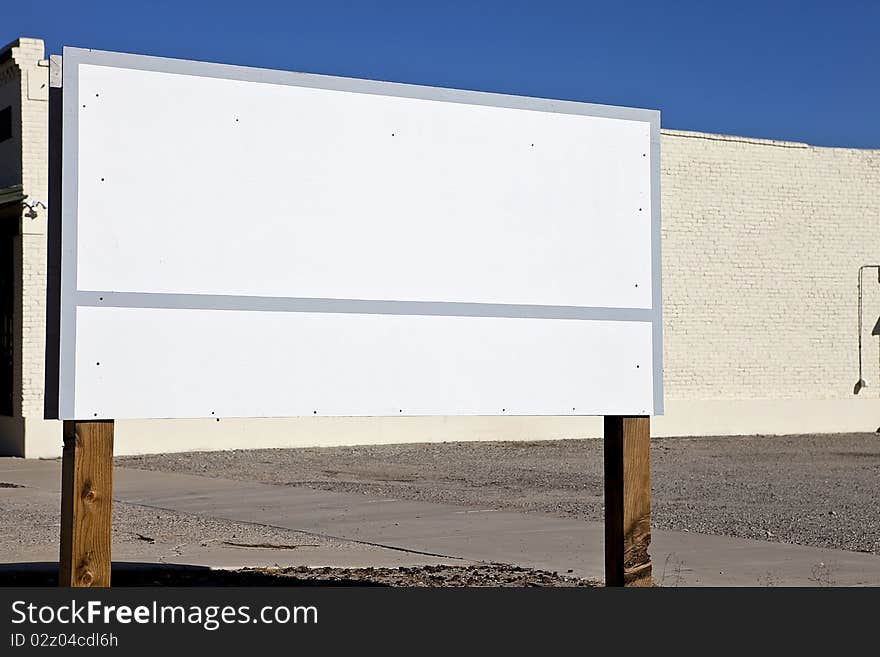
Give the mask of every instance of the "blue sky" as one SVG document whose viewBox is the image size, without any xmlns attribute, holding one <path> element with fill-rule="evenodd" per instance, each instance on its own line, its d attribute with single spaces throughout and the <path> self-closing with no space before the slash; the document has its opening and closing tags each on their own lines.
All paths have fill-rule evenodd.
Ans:
<svg viewBox="0 0 880 657">
<path fill-rule="evenodd" d="M 660 109 L 664 127 L 801 141 L 822 145 L 880 148 L 880 0 L 688 2 L 497 1 L 456 1 L 418 2 L 317 0 L 313 2 L 251 1 L 36 1 L 26 0 L 4 7 L 0 38 L 3 44 L 21 35 L 44 38 L 48 52 L 57 53 L 66 45 L 320 73 Z"/>
</svg>

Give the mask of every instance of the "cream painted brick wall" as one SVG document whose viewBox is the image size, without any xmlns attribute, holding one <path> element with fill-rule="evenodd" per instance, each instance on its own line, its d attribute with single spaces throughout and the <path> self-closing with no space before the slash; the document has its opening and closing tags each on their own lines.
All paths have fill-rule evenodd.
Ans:
<svg viewBox="0 0 880 657">
<path fill-rule="evenodd" d="M 46 269 L 47 247 L 45 234 L 26 234 L 22 236 L 23 259 L 25 263 L 23 283 L 23 317 L 22 366 L 22 417 L 41 418 L 44 412 L 44 377 L 46 321 Z"/>
<path fill-rule="evenodd" d="M 662 180 L 665 372 L 665 387 L 667 400 L 732 399 L 843 399 L 852 396 L 857 376 L 857 272 L 860 265 L 880 262 L 880 151 L 814 147 L 803 144 L 664 130 L 662 136 Z M 874 384 L 859 395 L 877 397 L 880 388 L 880 360 L 877 339 L 869 334 L 880 313 L 880 289 L 875 272 L 866 276 L 865 378 Z"/>
<path fill-rule="evenodd" d="M 36 218 L 22 217 L 23 288 L 22 399 L 22 416 L 32 418 L 43 417 L 46 309 L 47 230 L 47 211 L 40 206 Z M 22 70 L 22 180 L 24 191 L 31 203 L 38 201 L 48 205 L 48 67 L 44 59 L 43 41 L 34 39 L 21 39 L 16 59 Z"/>
<path fill-rule="evenodd" d="M 20 38 L 17 47 L 12 48 L 12 58 L 19 70 L 18 78 L 21 102 L 21 116 L 20 133 L 22 137 L 21 182 L 30 199 L 46 202 L 48 187 L 48 164 L 46 155 L 48 148 L 48 68 L 44 60 L 44 45 L 42 39 Z M 42 84 L 44 93 L 40 94 L 39 89 Z M 44 227 L 40 232 L 46 233 Z"/>
</svg>

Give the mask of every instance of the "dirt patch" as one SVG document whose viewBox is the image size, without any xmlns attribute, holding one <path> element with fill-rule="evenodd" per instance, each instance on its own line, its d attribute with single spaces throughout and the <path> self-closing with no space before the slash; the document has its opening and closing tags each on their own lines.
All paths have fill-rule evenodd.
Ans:
<svg viewBox="0 0 880 657">
<path fill-rule="evenodd" d="M 114 587 L 159 586 L 355 586 L 434 587 L 597 587 L 600 583 L 550 572 L 500 564 L 491 564 L 472 566 L 431 566 L 388 568 L 317 568 L 295 567 L 251 568 L 235 570 L 215 570 L 196 567 L 154 565 L 145 564 L 137 566 L 114 567 L 112 583 Z M 8 564 L 0 569 L 0 586 L 57 586 L 57 566 L 23 568 L 16 564 Z"/>
</svg>

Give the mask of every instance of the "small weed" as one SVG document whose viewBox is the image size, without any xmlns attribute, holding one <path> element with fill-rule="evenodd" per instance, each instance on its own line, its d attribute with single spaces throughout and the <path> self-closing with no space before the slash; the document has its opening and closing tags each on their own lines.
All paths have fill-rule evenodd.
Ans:
<svg viewBox="0 0 880 657">
<path fill-rule="evenodd" d="M 835 585 L 832 572 L 832 567 L 824 562 L 819 562 L 814 565 L 809 580 L 819 587 L 829 587 Z"/>
<path fill-rule="evenodd" d="M 768 571 L 765 575 L 758 578 L 758 581 L 761 586 L 768 587 L 776 587 L 778 583 L 775 576 L 772 572 Z"/>
<path fill-rule="evenodd" d="M 676 557 L 674 553 L 670 553 L 665 560 L 663 570 L 660 579 L 659 586 L 664 586 L 677 587 L 684 584 L 684 579 L 682 573 L 684 563 Z M 667 583 L 667 572 L 671 563 L 672 567 L 670 574 L 669 583 Z"/>
</svg>

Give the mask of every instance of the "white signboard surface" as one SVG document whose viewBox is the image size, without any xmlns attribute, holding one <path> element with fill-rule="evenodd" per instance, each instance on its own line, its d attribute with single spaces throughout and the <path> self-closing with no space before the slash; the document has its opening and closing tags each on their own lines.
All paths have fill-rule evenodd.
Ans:
<svg viewBox="0 0 880 657">
<path fill-rule="evenodd" d="M 64 48 L 59 416 L 65 419 L 332 415 L 657 414 L 662 412 L 659 262 L 659 117 L 658 112 L 273 71 Z"/>
</svg>

